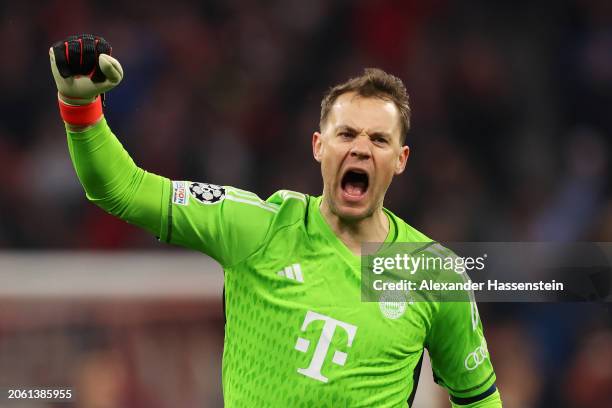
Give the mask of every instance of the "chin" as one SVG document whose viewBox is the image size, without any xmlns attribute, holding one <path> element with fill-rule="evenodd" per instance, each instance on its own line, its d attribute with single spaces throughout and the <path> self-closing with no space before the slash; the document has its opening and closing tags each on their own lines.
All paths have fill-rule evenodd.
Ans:
<svg viewBox="0 0 612 408">
<path fill-rule="evenodd" d="M 344 221 L 353 222 L 357 222 L 369 217 L 374 213 L 373 209 L 369 207 L 361 207 L 363 206 L 356 207 L 345 205 L 335 203 L 331 206 L 332 210 L 335 214 L 339 218 Z"/>
</svg>

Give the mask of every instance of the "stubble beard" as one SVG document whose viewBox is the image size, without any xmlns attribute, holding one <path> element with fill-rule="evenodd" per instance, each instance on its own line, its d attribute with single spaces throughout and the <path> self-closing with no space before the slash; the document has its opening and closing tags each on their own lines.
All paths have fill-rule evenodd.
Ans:
<svg viewBox="0 0 612 408">
<path fill-rule="evenodd" d="M 372 217 L 376 210 L 377 205 L 371 205 L 366 208 L 365 212 L 358 215 L 354 216 L 343 214 L 336 204 L 334 198 L 329 194 L 325 194 L 324 198 L 326 201 L 331 213 L 337 217 L 342 223 L 349 224 L 354 224 L 366 219 Z"/>
</svg>

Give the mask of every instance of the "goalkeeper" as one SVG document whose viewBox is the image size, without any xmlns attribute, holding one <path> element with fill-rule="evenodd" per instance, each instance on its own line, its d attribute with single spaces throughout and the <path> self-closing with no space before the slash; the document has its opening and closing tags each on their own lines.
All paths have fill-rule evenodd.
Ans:
<svg viewBox="0 0 612 408">
<path fill-rule="evenodd" d="M 404 143 L 409 124 L 408 98 L 401 80 L 378 69 L 367 69 L 363 75 L 331 88 L 322 101 L 320 129 L 312 137 L 313 158 L 321 164 L 323 194 L 317 197 L 281 189 L 264 201 L 253 193 L 232 187 L 186 181 L 173 181 L 137 167 L 104 120 L 101 98 L 123 79 L 123 71 L 104 38 L 83 34 L 57 43 L 50 49 L 51 68 L 58 90 L 60 112 L 65 123 L 70 156 L 88 199 L 115 216 L 146 229 L 162 241 L 199 250 L 217 260 L 225 270 L 226 327 L 223 360 L 223 386 L 225 405 L 231 407 L 403 407 L 412 405 L 424 350 L 429 349 L 435 381 L 448 390 L 453 407 L 501 407 L 501 402 L 476 306 L 469 302 L 417 302 L 399 316 L 388 316 L 378 304 L 360 301 L 360 249 L 363 242 L 428 242 L 432 241 L 383 207 L 383 198 L 394 176 L 403 172 L 410 150 Z"/>
</svg>

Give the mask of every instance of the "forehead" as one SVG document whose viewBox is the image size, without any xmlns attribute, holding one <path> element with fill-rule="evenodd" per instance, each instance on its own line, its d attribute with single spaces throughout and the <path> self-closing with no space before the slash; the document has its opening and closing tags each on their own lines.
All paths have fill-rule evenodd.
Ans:
<svg viewBox="0 0 612 408">
<path fill-rule="evenodd" d="M 333 129 L 339 126 L 349 126 L 358 130 L 364 130 L 367 132 L 383 132 L 399 136 L 401 127 L 401 123 L 399 111 L 394 102 L 375 97 L 362 97 L 353 92 L 340 95 L 334 102 L 330 109 L 326 124 Z"/>
</svg>

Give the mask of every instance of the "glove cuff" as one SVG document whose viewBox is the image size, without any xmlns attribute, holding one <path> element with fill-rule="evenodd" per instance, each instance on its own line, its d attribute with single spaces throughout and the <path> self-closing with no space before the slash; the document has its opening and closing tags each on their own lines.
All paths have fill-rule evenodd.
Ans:
<svg viewBox="0 0 612 408">
<path fill-rule="evenodd" d="M 93 102 L 85 105 L 71 105 L 64 102 L 59 98 L 58 99 L 60 114 L 63 120 L 70 125 L 83 126 L 87 126 L 95 124 L 103 114 L 101 98 L 98 95 Z"/>
</svg>

